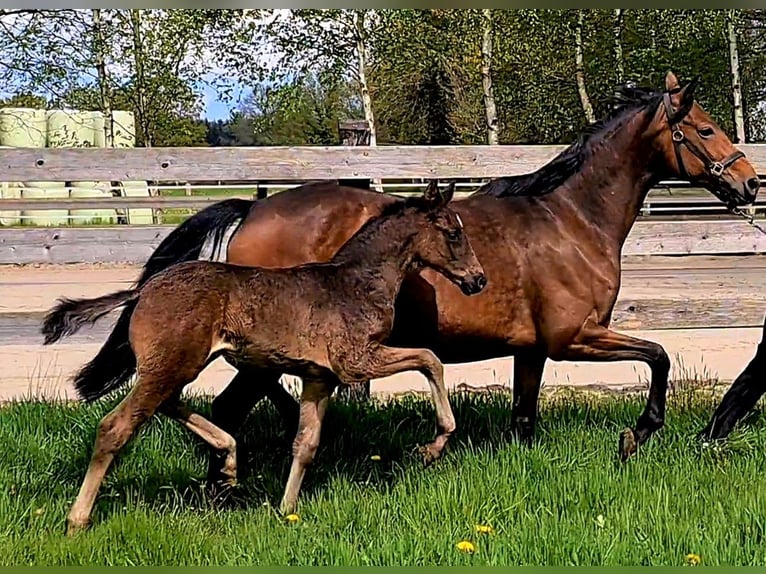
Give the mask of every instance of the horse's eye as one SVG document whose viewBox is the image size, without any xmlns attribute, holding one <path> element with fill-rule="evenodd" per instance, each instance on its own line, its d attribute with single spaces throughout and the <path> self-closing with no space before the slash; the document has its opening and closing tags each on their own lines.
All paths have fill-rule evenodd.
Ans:
<svg viewBox="0 0 766 574">
<path fill-rule="evenodd" d="M 712 137 L 714 134 L 714 130 L 712 127 L 706 126 L 707 127 L 702 127 L 698 129 L 698 133 L 701 137 L 706 138 Z"/>
<path fill-rule="evenodd" d="M 448 237 L 450 241 L 455 241 L 459 240 L 460 236 L 460 231 L 458 230 L 450 230 L 448 233 Z"/>
</svg>

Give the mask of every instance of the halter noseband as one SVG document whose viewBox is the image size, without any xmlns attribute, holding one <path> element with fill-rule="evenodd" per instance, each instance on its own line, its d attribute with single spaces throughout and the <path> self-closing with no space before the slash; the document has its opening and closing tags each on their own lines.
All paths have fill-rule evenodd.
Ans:
<svg viewBox="0 0 766 574">
<path fill-rule="evenodd" d="M 662 97 L 668 123 L 671 129 L 674 150 L 679 171 L 682 178 L 691 181 L 684 164 L 681 153 L 681 145 L 685 145 L 689 151 L 701 161 L 712 176 L 720 179 L 724 171 L 739 159 L 745 157 L 744 152 L 737 150 L 719 162 L 714 160 L 704 150 L 691 141 L 687 139 L 680 125 L 689 110 L 682 112 L 675 109 L 670 99 L 671 93 L 676 93 L 678 89 L 670 91 L 665 91 Z"/>
</svg>

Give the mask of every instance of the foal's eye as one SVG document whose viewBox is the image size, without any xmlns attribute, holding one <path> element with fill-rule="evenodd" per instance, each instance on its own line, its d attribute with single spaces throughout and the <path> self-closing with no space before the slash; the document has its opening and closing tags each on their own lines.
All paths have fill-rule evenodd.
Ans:
<svg viewBox="0 0 766 574">
<path fill-rule="evenodd" d="M 458 230 L 450 230 L 448 233 L 448 239 L 451 241 L 455 241 L 459 240 L 460 236 L 460 231 Z"/>
<path fill-rule="evenodd" d="M 712 137 L 714 134 L 714 130 L 712 127 L 706 126 L 698 129 L 698 133 L 701 137 L 706 138 Z"/>
</svg>

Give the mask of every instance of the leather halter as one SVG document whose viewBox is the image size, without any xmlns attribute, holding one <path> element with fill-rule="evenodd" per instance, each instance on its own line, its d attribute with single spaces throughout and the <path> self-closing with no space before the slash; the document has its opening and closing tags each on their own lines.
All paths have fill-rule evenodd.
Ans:
<svg viewBox="0 0 766 574">
<path fill-rule="evenodd" d="M 681 177 L 687 181 L 691 181 L 683 161 L 681 153 L 681 146 L 683 145 L 704 164 L 709 173 L 714 177 L 720 179 L 724 171 L 739 159 L 746 156 L 742 151 L 737 150 L 722 160 L 718 161 L 713 160 L 705 151 L 687 138 L 681 128 L 681 122 L 688 113 L 690 108 L 685 111 L 675 109 L 671 101 L 671 95 L 678 92 L 681 88 L 677 88 L 671 91 L 665 91 L 662 97 L 668 123 L 671 129 L 674 150 L 678 167 Z"/>
</svg>

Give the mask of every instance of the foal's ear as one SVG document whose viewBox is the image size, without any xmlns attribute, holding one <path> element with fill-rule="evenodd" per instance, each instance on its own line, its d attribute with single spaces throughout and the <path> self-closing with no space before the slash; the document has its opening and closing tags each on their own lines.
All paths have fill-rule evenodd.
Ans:
<svg viewBox="0 0 766 574">
<path fill-rule="evenodd" d="M 439 190 L 437 179 L 431 179 L 424 192 L 424 199 L 428 206 L 432 208 L 442 207 L 448 204 L 451 200 L 454 194 L 455 182 L 452 180 L 445 191 Z"/>
</svg>

